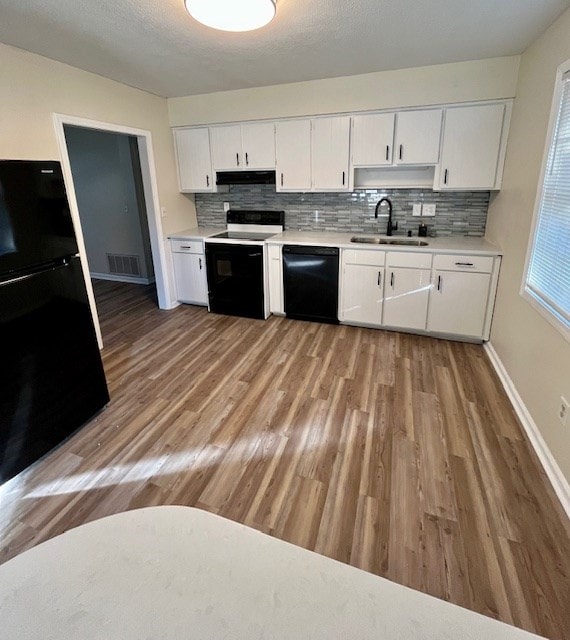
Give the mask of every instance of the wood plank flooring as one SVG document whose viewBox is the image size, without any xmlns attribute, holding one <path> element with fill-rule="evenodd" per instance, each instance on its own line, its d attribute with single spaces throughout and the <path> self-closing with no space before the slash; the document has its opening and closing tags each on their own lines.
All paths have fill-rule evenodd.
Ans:
<svg viewBox="0 0 570 640">
<path fill-rule="evenodd" d="M 272 317 L 267 322 L 208 314 L 204 308 L 183 306 L 167 313 L 157 309 L 152 288 L 98 281 L 96 291 L 105 344 L 103 355 L 112 400 L 108 408 L 49 456 L 0 489 L 0 562 L 78 524 L 124 510 L 159 504 L 192 505 L 244 523 L 269 534 L 555 640 L 570 639 L 570 533 L 568 523 L 481 347 L 377 330 L 307 323 Z"/>
</svg>

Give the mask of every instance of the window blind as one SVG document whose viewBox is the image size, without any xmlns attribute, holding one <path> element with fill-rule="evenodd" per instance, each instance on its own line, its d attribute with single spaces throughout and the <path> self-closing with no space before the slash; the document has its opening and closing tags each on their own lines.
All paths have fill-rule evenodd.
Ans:
<svg viewBox="0 0 570 640">
<path fill-rule="evenodd" d="M 549 152 L 531 258 L 527 278 L 527 290 L 565 325 L 570 327 L 570 71 L 562 77 L 561 100 L 553 138 Z"/>
</svg>

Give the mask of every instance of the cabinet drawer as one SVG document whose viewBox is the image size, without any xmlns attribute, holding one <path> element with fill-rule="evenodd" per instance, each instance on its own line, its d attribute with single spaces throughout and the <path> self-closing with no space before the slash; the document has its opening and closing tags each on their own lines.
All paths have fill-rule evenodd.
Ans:
<svg viewBox="0 0 570 640">
<path fill-rule="evenodd" d="M 493 268 L 494 257 L 490 256 L 481 256 L 454 254 L 439 254 L 434 256 L 434 269 L 438 270 L 457 271 L 464 271 L 486 273 L 491 273 Z"/>
<path fill-rule="evenodd" d="M 386 262 L 387 266 L 392 267 L 405 267 L 425 269 L 430 269 L 432 261 L 432 253 L 408 252 L 388 252 Z"/>
<path fill-rule="evenodd" d="M 171 249 L 173 253 L 183 253 L 204 254 L 204 246 L 202 241 L 196 240 L 171 240 Z"/>
<path fill-rule="evenodd" d="M 343 257 L 345 264 L 354 264 L 376 266 L 384 266 L 385 262 L 385 251 L 377 250 L 365 250 L 345 249 L 343 252 Z"/>
</svg>

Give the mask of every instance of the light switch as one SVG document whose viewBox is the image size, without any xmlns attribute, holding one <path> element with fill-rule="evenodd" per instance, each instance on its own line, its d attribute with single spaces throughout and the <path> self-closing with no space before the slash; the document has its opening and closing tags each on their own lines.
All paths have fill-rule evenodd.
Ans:
<svg viewBox="0 0 570 640">
<path fill-rule="evenodd" d="M 422 204 L 420 203 L 416 203 L 414 204 L 413 205 L 413 211 L 412 215 L 415 217 L 421 216 L 422 214 Z"/>
<path fill-rule="evenodd" d="M 424 204 L 423 207 L 423 216 L 435 216 L 436 212 L 436 205 L 434 204 Z"/>
</svg>

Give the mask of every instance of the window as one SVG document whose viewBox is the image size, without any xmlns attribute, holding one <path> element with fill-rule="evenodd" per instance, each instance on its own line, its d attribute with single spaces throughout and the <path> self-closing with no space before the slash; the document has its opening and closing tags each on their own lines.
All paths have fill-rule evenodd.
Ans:
<svg viewBox="0 0 570 640">
<path fill-rule="evenodd" d="M 540 196 L 535 217 L 534 229 L 528 261 L 524 289 L 528 299 L 537 303 L 542 313 L 547 312 L 549 319 L 568 336 L 570 327 L 570 65 L 568 62 L 558 76 L 551 119 L 551 134 Z"/>
</svg>

